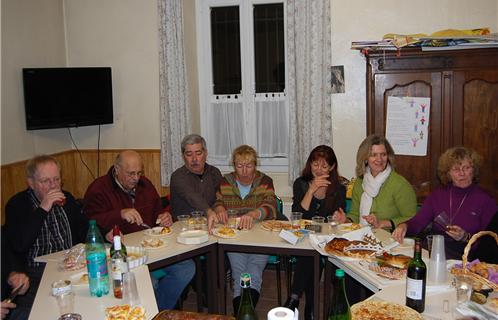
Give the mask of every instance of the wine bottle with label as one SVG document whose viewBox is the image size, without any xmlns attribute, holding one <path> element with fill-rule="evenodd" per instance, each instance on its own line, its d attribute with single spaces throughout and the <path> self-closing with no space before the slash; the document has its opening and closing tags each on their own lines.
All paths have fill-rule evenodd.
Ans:
<svg viewBox="0 0 498 320">
<path fill-rule="evenodd" d="M 421 248 L 421 243 L 419 238 L 415 239 L 414 254 L 413 258 L 409 263 L 407 271 L 406 282 L 406 306 L 410 307 L 420 313 L 424 312 L 425 306 L 426 282 L 427 274 L 427 269 L 426 265 L 422 259 Z"/>
<path fill-rule="evenodd" d="M 119 299 L 123 298 L 122 297 L 123 273 L 129 272 L 128 271 L 127 259 L 126 255 L 123 255 L 121 245 L 121 238 L 118 234 L 118 236 L 114 236 L 113 241 L 113 245 L 114 251 L 111 257 L 111 272 L 113 287 L 114 296 Z"/>
</svg>

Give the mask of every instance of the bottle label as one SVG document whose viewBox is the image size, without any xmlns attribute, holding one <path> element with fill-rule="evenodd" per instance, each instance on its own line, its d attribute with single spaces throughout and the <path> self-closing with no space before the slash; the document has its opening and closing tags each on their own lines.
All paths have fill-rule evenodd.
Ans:
<svg viewBox="0 0 498 320">
<path fill-rule="evenodd" d="M 125 262 L 121 259 L 113 259 L 111 262 L 111 275 L 113 280 L 117 280 L 121 281 L 122 279 L 122 274 L 128 272 L 127 263 Z"/>
<path fill-rule="evenodd" d="M 412 279 L 407 277 L 406 290 L 406 296 L 411 299 L 418 300 L 422 300 L 423 284 L 423 280 L 418 280 Z"/>
<path fill-rule="evenodd" d="M 106 256 L 105 253 L 92 253 L 88 255 L 87 256 L 87 264 L 88 274 L 90 278 L 98 278 L 107 276 L 108 273 L 107 270 Z"/>
</svg>

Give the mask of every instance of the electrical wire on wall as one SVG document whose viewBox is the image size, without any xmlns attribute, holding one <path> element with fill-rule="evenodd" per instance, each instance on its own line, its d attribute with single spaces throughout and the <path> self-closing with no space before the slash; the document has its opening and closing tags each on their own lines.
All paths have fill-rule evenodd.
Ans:
<svg viewBox="0 0 498 320">
<path fill-rule="evenodd" d="M 72 142 L 72 143 L 76 149 L 80 157 L 81 162 L 82 162 L 87 169 L 90 174 L 91 175 L 93 179 L 95 179 L 95 175 L 94 174 L 91 170 L 87 164 L 84 160 L 81 153 L 76 144 L 72 136 L 70 128 L 67 128 L 68 130 L 69 135 Z M 100 139 L 100 124 L 99 126 L 99 141 Z"/>
<path fill-rule="evenodd" d="M 101 125 L 98 125 L 98 133 L 97 150 L 97 177 L 100 177 L 100 141 Z"/>
</svg>

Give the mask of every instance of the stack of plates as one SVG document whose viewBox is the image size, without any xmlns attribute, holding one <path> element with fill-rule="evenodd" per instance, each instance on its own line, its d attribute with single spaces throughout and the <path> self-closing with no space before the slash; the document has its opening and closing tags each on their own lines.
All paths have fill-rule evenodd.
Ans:
<svg viewBox="0 0 498 320">
<path fill-rule="evenodd" d="M 177 242 L 184 244 L 200 244 L 208 241 L 209 237 L 208 232 L 204 230 L 189 230 L 180 233 L 177 238 Z"/>
</svg>

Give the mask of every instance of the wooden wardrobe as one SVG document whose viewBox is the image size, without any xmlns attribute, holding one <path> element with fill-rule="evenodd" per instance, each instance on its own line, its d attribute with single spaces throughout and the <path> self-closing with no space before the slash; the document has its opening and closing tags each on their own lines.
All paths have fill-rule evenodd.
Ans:
<svg viewBox="0 0 498 320">
<path fill-rule="evenodd" d="M 386 126 L 387 96 L 431 97 L 431 105 L 427 156 L 396 156 L 396 170 L 412 183 L 421 202 L 438 184 L 437 171 L 438 158 L 447 148 L 460 145 L 473 148 L 483 157 L 483 161 L 480 174 L 480 185 L 498 200 L 498 48 L 463 50 L 433 51 L 425 52 L 418 49 L 403 49 L 399 51 L 371 51 L 366 54 L 367 72 L 367 134 L 375 133 L 385 135 Z"/>
</svg>

